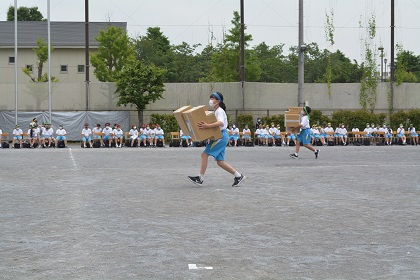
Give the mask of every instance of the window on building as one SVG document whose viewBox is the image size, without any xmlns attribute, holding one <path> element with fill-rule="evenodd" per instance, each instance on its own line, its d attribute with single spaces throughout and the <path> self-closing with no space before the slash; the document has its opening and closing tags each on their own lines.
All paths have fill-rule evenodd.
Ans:
<svg viewBox="0 0 420 280">
<path fill-rule="evenodd" d="M 84 73 L 85 71 L 85 66 L 83 65 L 79 65 L 77 66 L 78 72 L 79 73 Z"/>
<path fill-rule="evenodd" d="M 7 63 L 11 64 L 14 64 L 15 62 L 15 57 L 13 56 L 14 57 L 9 57 L 9 62 Z"/>
<path fill-rule="evenodd" d="M 60 69 L 60 73 L 64 74 L 68 73 L 68 65 L 61 65 Z"/>
<path fill-rule="evenodd" d="M 26 65 L 26 69 L 28 69 L 30 73 L 33 73 L 33 65 Z"/>
</svg>

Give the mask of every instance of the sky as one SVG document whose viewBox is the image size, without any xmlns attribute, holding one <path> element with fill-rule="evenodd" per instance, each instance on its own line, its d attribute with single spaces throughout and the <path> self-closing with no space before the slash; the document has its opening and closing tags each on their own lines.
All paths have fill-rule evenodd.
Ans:
<svg viewBox="0 0 420 280">
<path fill-rule="evenodd" d="M 240 0 L 89 0 L 89 21 L 104 21 L 127 22 L 129 37 L 144 36 L 148 27 L 160 27 L 164 35 L 169 39 L 171 44 L 176 45 L 186 41 L 189 45 L 198 44 L 207 45 L 211 43 L 215 45 L 223 41 L 223 33 L 232 28 L 233 11 L 240 11 Z M 390 36 L 391 0 L 304 0 L 304 39 L 306 43 L 315 42 L 323 49 L 334 51 L 338 49 L 351 59 L 362 63 L 364 48 L 364 42 L 367 37 L 366 28 L 369 18 L 375 15 L 377 30 L 376 38 L 369 42 L 375 51 L 381 44 L 384 48 L 384 55 L 390 62 Z M 271 47 L 276 45 L 285 44 L 284 49 L 287 55 L 289 47 L 298 45 L 298 0 L 244 0 L 246 32 L 252 35 L 253 40 L 249 45 L 254 46 L 264 42 Z M 411 51 L 416 55 L 420 55 L 420 0 L 395 0 L 395 42 L 402 45 L 405 50 Z M 85 21 L 84 14 L 85 0 L 51 0 L 51 21 Z M 43 15 L 47 18 L 47 0 L 17 0 L 18 6 L 32 7 L 37 6 Z M 326 39 L 325 32 L 326 14 L 331 15 L 332 10 L 334 14 L 333 19 L 335 44 L 331 46 Z M 5 21 L 8 8 L 14 5 L 14 0 L 0 0 L 0 21 Z"/>
</svg>

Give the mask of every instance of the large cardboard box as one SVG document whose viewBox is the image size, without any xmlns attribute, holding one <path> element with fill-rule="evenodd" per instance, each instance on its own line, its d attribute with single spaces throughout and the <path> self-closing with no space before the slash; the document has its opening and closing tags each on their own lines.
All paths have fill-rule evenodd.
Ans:
<svg viewBox="0 0 420 280">
<path fill-rule="evenodd" d="M 184 120 L 188 130 L 186 131 L 191 137 L 193 141 L 202 141 L 208 139 L 218 139 L 222 137 L 222 135 L 219 127 L 208 129 L 202 129 L 204 130 L 199 129 L 198 124 L 199 122 L 203 121 L 207 123 L 213 123 L 217 121 L 216 116 L 215 118 L 214 112 L 206 111 L 207 106 L 202 105 L 186 110 L 182 110 L 183 120 Z M 177 111 L 181 109 L 180 107 Z"/>
<path fill-rule="evenodd" d="M 292 128 L 297 127 L 300 123 L 300 113 L 303 109 L 303 107 L 289 107 L 289 110 L 285 112 L 284 117 L 284 126 L 287 128 Z"/>
<path fill-rule="evenodd" d="M 173 112 L 174 115 L 178 123 L 178 124 L 182 131 L 184 135 L 190 135 L 189 133 L 189 129 L 186 123 L 186 121 L 183 114 L 182 113 L 191 109 L 192 109 L 192 106 L 188 105 L 189 106 L 184 106 L 180 108 Z"/>
</svg>

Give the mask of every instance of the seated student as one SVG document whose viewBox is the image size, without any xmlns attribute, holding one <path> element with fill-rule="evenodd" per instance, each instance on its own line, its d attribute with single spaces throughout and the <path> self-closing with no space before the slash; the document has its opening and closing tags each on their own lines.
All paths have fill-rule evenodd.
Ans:
<svg viewBox="0 0 420 280">
<path fill-rule="evenodd" d="M 239 135 L 239 127 L 238 129 L 234 123 L 230 131 L 229 132 L 229 141 L 233 141 L 234 148 L 235 147 L 237 147 L 237 141 L 238 141 L 240 136 Z"/>
<path fill-rule="evenodd" d="M 326 141 L 324 140 L 328 137 L 327 136 L 325 132 L 324 127 L 320 126 L 319 125 L 318 129 L 320 133 L 320 140 L 322 145 L 326 145 Z"/>
<path fill-rule="evenodd" d="M 155 142 L 155 138 L 156 126 L 157 125 L 153 124 L 151 126 L 150 142 L 150 143 L 152 147 L 156 147 Z"/>
<path fill-rule="evenodd" d="M 124 133 L 122 129 L 121 130 L 121 126 L 117 124 L 116 130 L 115 128 L 113 131 L 113 137 L 115 141 L 116 147 L 117 147 L 121 148 L 122 146 Z"/>
<path fill-rule="evenodd" d="M 267 125 L 266 124 L 265 128 L 264 128 L 262 133 L 264 134 L 265 144 L 266 145 L 268 146 L 269 143 L 272 142 L 273 137 L 269 134 L 269 126 Z"/>
<path fill-rule="evenodd" d="M 2 148 L 2 132 L 3 134 L 1 127 L 0 129 L 0 148 Z"/>
<path fill-rule="evenodd" d="M 277 125 L 276 129 L 275 127 L 274 137 L 275 141 L 281 141 L 281 145 L 284 146 L 285 144 L 285 142 L 283 136 L 282 137 L 280 125 Z"/>
<path fill-rule="evenodd" d="M 296 137 L 294 133 L 290 131 L 288 131 L 287 134 L 287 141 L 286 145 L 289 146 L 290 146 L 290 142 L 291 140 L 295 142 Z"/>
<path fill-rule="evenodd" d="M 147 143 L 146 141 L 149 141 L 150 147 L 153 145 L 152 138 L 152 132 L 149 125 L 148 126 L 147 124 L 145 129 L 143 129 L 142 134 L 140 138 L 141 142 L 142 140 L 145 148 Z"/>
<path fill-rule="evenodd" d="M 402 144 L 405 145 L 406 145 L 406 141 L 405 130 L 403 127 L 403 124 L 400 124 L 399 128 L 397 130 L 397 137 L 402 140 Z"/>
<path fill-rule="evenodd" d="M 327 136 L 327 141 L 329 142 L 333 142 L 334 138 L 333 133 L 334 133 L 334 129 L 332 127 L 330 122 L 329 124 L 328 122 L 327 127 L 324 128 L 324 131 Z"/>
<path fill-rule="evenodd" d="M 385 134 L 387 130 L 386 124 L 383 124 L 383 126 L 379 126 L 379 124 L 376 129 L 377 136 L 376 140 L 377 142 L 375 143 L 382 142 L 381 138 L 382 139 L 385 139 Z"/>
<path fill-rule="evenodd" d="M 334 132 L 334 135 L 335 145 L 339 145 L 340 136 L 340 132 L 341 124 L 339 124 L 338 128 L 337 126 Z"/>
<path fill-rule="evenodd" d="M 130 147 L 134 147 L 134 143 L 137 143 L 137 147 L 138 147 L 140 143 L 139 143 L 138 139 L 139 135 L 139 133 L 135 124 L 133 124 L 132 127 L 129 132 L 130 138 Z"/>
<path fill-rule="evenodd" d="M 316 143 L 318 140 L 321 141 L 321 135 L 319 130 L 317 126 L 315 125 L 313 125 L 311 129 L 311 133 L 312 137 L 311 142 L 312 145 L 316 145 Z"/>
<path fill-rule="evenodd" d="M 43 132 L 42 143 L 43 146 L 47 148 L 46 143 L 48 140 L 48 147 L 51 147 L 53 139 L 53 135 L 54 131 L 50 124 L 49 123 L 45 123 L 45 127 Z"/>
<path fill-rule="evenodd" d="M 36 137 L 34 141 L 35 142 L 38 144 L 37 148 L 40 148 L 42 142 L 41 141 L 41 128 L 42 127 L 38 126 L 37 122 L 35 122 L 34 129 L 36 136 Z"/>
<path fill-rule="evenodd" d="M 263 130 L 263 126 L 264 125 L 260 124 L 258 129 L 255 132 L 255 136 L 258 140 L 258 144 L 259 146 L 263 146 L 265 141 L 265 136 L 263 132 L 264 128 Z"/>
<path fill-rule="evenodd" d="M 192 137 L 188 135 L 184 135 L 182 130 L 180 130 L 180 134 L 181 144 L 182 146 L 182 141 L 185 141 L 187 146 L 188 147 L 192 145 L 191 138 Z"/>
<path fill-rule="evenodd" d="M 413 126 L 413 124 L 410 124 L 409 129 L 408 127 L 408 132 L 411 137 L 412 141 L 412 142 L 414 145 L 418 145 L 418 134 Z"/>
<path fill-rule="evenodd" d="M 92 131 L 89 127 L 88 123 L 85 123 L 84 128 L 82 130 L 81 135 L 83 136 L 82 139 L 84 147 L 85 148 L 87 148 L 86 143 L 87 141 L 89 144 L 90 148 L 93 148 L 92 141 Z"/>
<path fill-rule="evenodd" d="M 93 128 L 92 131 L 93 140 L 99 139 L 100 141 L 100 145 L 103 146 L 104 146 L 104 143 L 101 135 L 102 131 L 101 124 L 97 124 L 96 127 Z"/>
<path fill-rule="evenodd" d="M 385 139 L 386 145 L 391 145 L 392 143 L 393 131 L 388 123 L 385 133 Z"/>
<path fill-rule="evenodd" d="M 64 141 L 65 147 L 67 147 L 66 131 L 61 123 L 59 126 L 59 129 L 55 131 L 57 138 L 56 136 L 55 143 L 55 147 L 58 147 L 58 141 Z"/>
<path fill-rule="evenodd" d="M 354 139 L 355 142 L 359 142 L 360 138 L 359 129 L 354 125 L 352 129 L 352 131 Z"/>
<path fill-rule="evenodd" d="M 109 141 L 108 142 L 108 146 L 111 147 L 111 145 L 113 134 L 112 135 L 113 131 L 114 130 L 110 127 L 110 123 L 106 123 L 105 126 L 106 127 L 102 130 L 103 136 L 103 141 Z M 104 146 L 106 144 L 103 142 Z"/>
<path fill-rule="evenodd" d="M 272 146 L 275 147 L 275 138 L 277 129 L 276 128 L 274 123 L 272 123 L 270 128 L 268 130 L 269 139 L 268 140 L 269 143 L 272 143 Z"/>
<path fill-rule="evenodd" d="M 345 147 L 346 144 L 347 146 L 347 129 L 346 129 L 344 124 L 342 124 L 339 130 L 339 135 L 340 139 Z"/>
<path fill-rule="evenodd" d="M 364 132 L 366 132 L 365 138 L 368 139 L 370 139 L 370 145 L 374 144 L 373 143 L 373 130 L 374 132 L 373 128 L 370 127 L 369 123 L 366 124 L 366 129 L 365 127 Z"/>
<path fill-rule="evenodd" d="M 242 136 L 242 142 L 243 146 L 245 146 L 247 141 L 248 142 L 251 141 L 251 132 L 248 126 L 248 124 L 245 124 L 245 126 L 242 132 L 243 133 Z"/>
<path fill-rule="evenodd" d="M 15 142 L 18 141 L 20 145 L 21 149 L 22 147 L 22 141 L 23 135 L 23 131 L 21 130 L 19 125 L 16 125 L 14 130 L 13 131 L 13 137 L 12 144 L 12 148 L 14 148 Z"/>
<path fill-rule="evenodd" d="M 158 140 L 162 140 L 163 146 L 165 149 L 165 142 L 164 131 L 158 123 L 156 126 L 155 132 L 154 145 L 156 148 L 157 142 Z"/>
<path fill-rule="evenodd" d="M 34 144 L 35 142 L 36 144 L 37 134 L 36 136 L 36 131 L 33 125 L 30 124 L 29 127 L 28 131 L 29 139 L 30 148 L 33 148 Z"/>
</svg>

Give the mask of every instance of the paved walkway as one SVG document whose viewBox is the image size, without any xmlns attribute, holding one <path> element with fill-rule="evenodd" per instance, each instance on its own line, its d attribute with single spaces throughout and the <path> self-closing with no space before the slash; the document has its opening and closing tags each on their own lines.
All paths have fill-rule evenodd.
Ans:
<svg viewBox="0 0 420 280">
<path fill-rule="evenodd" d="M 420 147 L 407 146 L 379 147 L 323 147 L 318 160 L 306 149 L 301 151 L 299 160 L 289 159 L 292 147 L 252 147 L 228 148 L 227 161 L 248 177 L 239 188 L 232 188 L 233 177 L 219 168 L 211 161 L 202 187 L 194 186 L 185 176 L 198 174 L 201 148 L 158 148 L 84 149 L 74 146 L 66 149 L 42 149 L 0 150 L 0 279 L 420 279 Z"/>
</svg>

